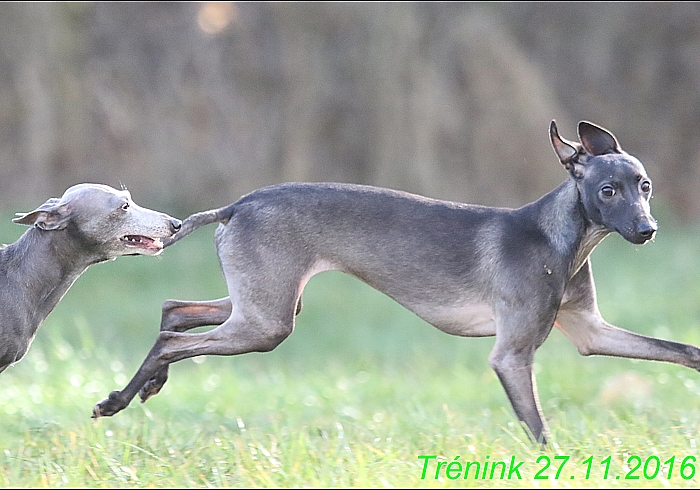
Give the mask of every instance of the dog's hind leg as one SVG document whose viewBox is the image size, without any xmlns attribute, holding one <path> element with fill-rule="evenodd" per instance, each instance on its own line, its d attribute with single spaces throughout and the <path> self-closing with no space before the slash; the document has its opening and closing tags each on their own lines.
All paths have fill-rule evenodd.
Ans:
<svg viewBox="0 0 700 490">
<path fill-rule="evenodd" d="M 144 385 L 169 364 L 192 357 L 204 355 L 216 355 L 229 356 L 252 352 L 266 352 L 272 350 L 292 333 L 294 325 L 294 315 L 297 297 L 289 295 L 288 301 L 280 301 L 265 308 L 253 301 L 241 301 L 241 308 L 237 304 L 232 306 L 231 315 L 219 326 L 206 332 L 194 333 L 171 331 L 161 331 L 156 342 L 135 375 L 123 390 L 110 393 L 109 397 L 96 405 L 93 411 L 93 417 L 110 416 L 125 408 Z M 201 304 L 193 304 L 181 303 L 179 314 L 183 313 L 183 309 L 192 308 L 183 318 L 194 319 Z M 259 290 L 247 298 L 264 297 Z M 218 300 L 219 304 L 221 315 L 226 310 L 220 306 L 224 300 Z M 193 326 L 197 322 L 193 320 L 186 324 Z"/>
<path fill-rule="evenodd" d="M 163 304 L 160 331 L 184 332 L 193 328 L 205 326 L 217 326 L 222 324 L 230 317 L 232 310 L 231 298 L 227 297 L 211 301 L 184 301 L 168 300 Z M 168 379 L 168 365 L 162 368 L 140 388 L 139 395 L 142 403 L 152 396 L 157 394 Z"/>
<path fill-rule="evenodd" d="M 185 301 L 169 300 L 163 303 L 160 331 L 168 331 L 183 332 L 196 327 L 211 325 L 221 325 L 231 316 L 232 310 L 232 304 L 229 297 L 208 301 Z"/>
</svg>

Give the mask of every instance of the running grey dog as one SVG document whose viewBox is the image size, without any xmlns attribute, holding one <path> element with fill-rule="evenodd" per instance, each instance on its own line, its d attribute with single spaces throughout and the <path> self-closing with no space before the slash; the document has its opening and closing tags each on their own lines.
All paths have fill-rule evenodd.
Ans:
<svg viewBox="0 0 700 490">
<path fill-rule="evenodd" d="M 700 348 L 642 336 L 607 324 L 599 314 L 589 259 L 590 252 L 609 232 L 617 232 L 634 245 L 652 240 L 658 227 L 650 212 L 651 183 L 641 162 L 621 149 L 615 137 L 605 129 L 585 121 L 578 124 L 579 143 L 560 138 L 554 121 L 550 127 L 551 144 L 570 177 L 556 189 L 520 209 L 496 208 L 442 201 L 382 188 L 340 184 L 282 184 L 254 191 L 228 207 L 192 215 L 166 246 L 207 223 L 221 222 L 216 232 L 216 245 L 230 296 L 216 301 L 194 302 L 168 301 L 163 305 L 161 331 L 147 358 L 123 391 L 114 391 L 94 408 L 93 417 L 110 416 L 125 408 L 139 391 L 142 402 L 160 390 L 167 378 L 169 363 L 200 355 L 231 355 L 272 350 L 292 332 L 304 285 L 314 275 L 325 270 L 340 270 L 358 278 L 386 294 L 443 332 L 466 337 L 497 336 L 489 361 L 498 376 L 519 419 L 525 423 L 535 441 L 545 443 L 547 432 L 538 402 L 532 369 L 534 354 L 555 325 L 586 355 L 605 355 L 673 362 L 700 369 Z M 188 329 L 206 325 L 220 325 L 205 333 L 185 333 Z"/>
<path fill-rule="evenodd" d="M 0 249 L 0 372 L 23 357 L 30 345 L 41 322 L 46 318 L 77 278 L 91 265 L 125 255 L 156 255 L 164 249 L 161 239 L 170 237 L 182 227 L 180 221 L 164 214 L 140 207 L 133 202 L 128 191 L 97 184 L 79 184 L 67 189 L 61 198 L 52 198 L 30 213 L 20 214 L 13 222 L 31 226 L 16 242 Z"/>
</svg>

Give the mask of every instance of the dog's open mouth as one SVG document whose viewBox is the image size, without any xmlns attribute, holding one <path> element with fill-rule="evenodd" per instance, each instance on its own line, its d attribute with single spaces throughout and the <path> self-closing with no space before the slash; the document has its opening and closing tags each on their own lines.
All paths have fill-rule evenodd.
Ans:
<svg viewBox="0 0 700 490">
<path fill-rule="evenodd" d="M 157 253 L 163 249 L 163 245 L 159 237 L 155 239 L 140 235 L 127 235 L 120 238 L 121 242 L 127 246 L 143 250 L 145 252 Z"/>
</svg>

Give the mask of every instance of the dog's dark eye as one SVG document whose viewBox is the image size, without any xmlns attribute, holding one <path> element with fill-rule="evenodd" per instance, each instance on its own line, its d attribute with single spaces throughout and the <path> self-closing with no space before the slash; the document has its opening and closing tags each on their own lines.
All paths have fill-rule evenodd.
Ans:
<svg viewBox="0 0 700 490">
<path fill-rule="evenodd" d="M 121 205 L 121 209 L 125 211 L 128 210 L 129 206 L 129 204 L 130 203 L 126 202 Z"/>
<path fill-rule="evenodd" d="M 615 190 L 612 186 L 608 185 L 607 185 L 601 188 L 601 194 L 605 197 L 611 197 L 615 195 Z"/>
<path fill-rule="evenodd" d="M 651 182 L 647 181 L 645 181 L 641 183 L 640 187 L 642 191 L 642 192 L 647 193 L 651 191 Z"/>
</svg>

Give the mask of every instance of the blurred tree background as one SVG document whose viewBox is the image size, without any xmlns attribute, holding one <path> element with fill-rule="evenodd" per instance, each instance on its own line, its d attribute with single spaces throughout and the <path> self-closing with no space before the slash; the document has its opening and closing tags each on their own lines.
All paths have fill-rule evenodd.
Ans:
<svg viewBox="0 0 700 490">
<path fill-rule="evenodd" d="M 549 121 L 556 118 L 563 136 L 574 139 L 577 120 L 587 119 L 613 130 L 624 148 L 642 160 L 655 183 L 655 196 L 685 220 L 700 220 L 700 52 L 700 3 L 155 3 L 90 2 L 86 3 L 0 3 L 0 206 L 22 212 L 76 183 L 89 181 L 130 187 L 136 201 L 184 217 L 187 213 L 220 206 L 260 186 L 283 181 L 341 181 L 390 186 L 434 197 L 516 207 L 537 198 L 567 177 L 550 149 L 547 133 Z"/>
</svg>

